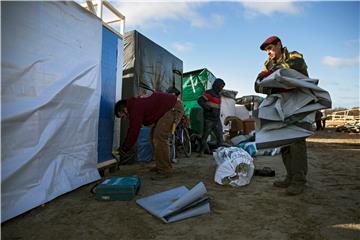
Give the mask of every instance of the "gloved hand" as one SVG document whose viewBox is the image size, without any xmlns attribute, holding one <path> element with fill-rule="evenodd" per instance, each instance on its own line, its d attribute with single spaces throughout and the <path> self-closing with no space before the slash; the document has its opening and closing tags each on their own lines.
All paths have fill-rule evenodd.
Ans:
<svg viewBox="0 0 360 240">
<path fill-rule="evenodd" d="M 271 73 L 272 75 L 272 71 L 263 71 L 259 73 L 257 77 L 257 79 L 261 80 L 270 75 Z"/>
</svg>

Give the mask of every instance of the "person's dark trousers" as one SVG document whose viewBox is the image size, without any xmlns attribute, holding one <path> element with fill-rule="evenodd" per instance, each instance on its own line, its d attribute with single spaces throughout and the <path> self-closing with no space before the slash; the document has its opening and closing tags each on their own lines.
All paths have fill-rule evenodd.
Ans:
<svg viewBox="0 0 360 240">
<path fill-rule="evenodd" d="M 326 125 L 326 120 L 322 120 L 322 129 L 325 129 Z"/>
<path fill-rule="evenodd" d="M 217 120 L 213 120 L 205 119 L 204 122 L 204 130 L 201 141 L 201 147 L 199 153 L 202 154 L 204 153 L 205 149 L 209 148 L 208 147 L 207 142 L 208 137 L 212 131 L 213 132 L 216 138 L 218 146 L 219 145 L 223 144 L 222 127 L 221 123 L 220 118 Z"/>
<path fill-rule="evenodd" d="M 305 184 L 306 182 L 306 177 L 308 169 L 307 159 L 307 155 L 306 140 L 304 139 L 299 141 L 298 141 L 287 146 L 282 148 L 282 158 L 284 165 L 286 169 L 287 175 L 291 180 L 293 182 L 295 182 L 299 184 Z"/>
<path fill-rule="evenodd" d="M 316 128 L 317 132 L 318 130 L 322 130 L 322 124 L 321 120 L 316 120 Z"/>
</svg>

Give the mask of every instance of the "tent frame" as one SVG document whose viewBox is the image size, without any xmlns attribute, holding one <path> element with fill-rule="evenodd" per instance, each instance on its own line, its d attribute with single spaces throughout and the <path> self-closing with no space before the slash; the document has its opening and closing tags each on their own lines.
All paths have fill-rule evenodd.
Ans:
<svg viewBox="0 0 360 240">
<path fill-rule="evenodd" d="M 124 36 L 125 28 L 125 16 L 118 11 L 112 4 L 105 0 L 85 0 L 87 1 L 81 4 L 80 5 L 101 19 L 105 26 L 115 33 L 116 34 L 121 36 L 122 37 Z M 114 16 L 109 20 L 105 20 L 104 17 L 104 10 L 107 10 L 111 12 Z M 114 24 L 119 24 L 119 31 L 115 30 Z"/>
</svg>

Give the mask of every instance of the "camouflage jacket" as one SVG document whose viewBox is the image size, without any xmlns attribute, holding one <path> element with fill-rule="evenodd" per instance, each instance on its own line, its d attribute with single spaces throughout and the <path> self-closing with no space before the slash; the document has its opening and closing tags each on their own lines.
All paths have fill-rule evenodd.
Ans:
<svg viewBox="0 0 360 240">
<path fill-rule="evenodd" d="M 262 71 L 268 71 L 273 72 L 281 68 L 290 68 L 298 71 L 306 76 L 308 76 L 307 67 L 302 54 L 295 51 L 291 52 L 288 52 L 287 48 L 285 46 L 283 49 L 282 57 L 278 60 L 271 60 L 269 59 L 264 63 L 264 67 Z M 269 94 L 274 93 L 274 89 L 262 87 L 258 85 L 256 80 L 255 85 L 255 91 L 259 93 Z M 258 80 L 259 79 L 259 75 L 257 79 Z"/>
</svg>

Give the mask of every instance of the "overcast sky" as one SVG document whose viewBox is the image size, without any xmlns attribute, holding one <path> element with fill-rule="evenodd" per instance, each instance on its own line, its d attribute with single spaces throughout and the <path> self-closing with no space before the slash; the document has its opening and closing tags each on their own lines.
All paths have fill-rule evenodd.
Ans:
<svg viewBox="0 0 360 240">
<path fill-rule="evenodd" d="M 359 1 L 343 2 L 315 2 L 311 1 L 303 2 L 222 2 L 206 1 L 194 2 L 190 1 L 172 2 L 167 1 L 149 2 L 139 1 L 126 2 L 118 1 L 112 3 L 126 18 L 126 31 L 136 30 L 163 47 L 182 60 L 184 65 L 184 72 L 190 71 L 202 68 L 207 68 L 217 77 L 224 79 L 226 83 L 225 88 L 238 91 L 238 97 L 255 93 L 253 88 L 254 80 L 261 69 L 266 58 L 266 54 L 259 49 L 260 44 L 270 35 L 278 35 L 282 40 L 283 44 L 291 51 L 295 50 L 303 54 L 308 67 L 310 77 L 320 79 L 319 86 L 330 92 L 333 102 L 333 107 L 350 107 L 359 106 L 359 71 L 360 61 L 359 46 L 360 40 L 359 29 L 360 15 L 359 17 L 360 6 Z"/>
</svg>

